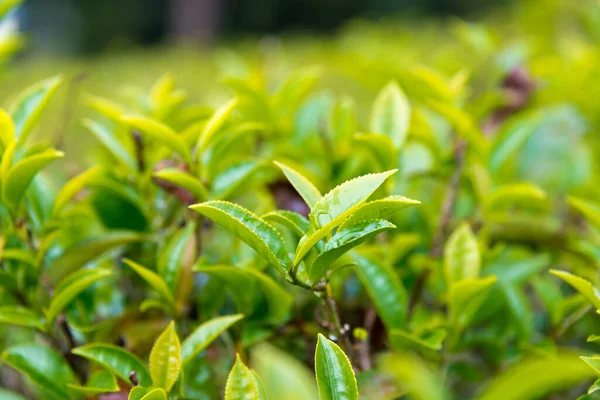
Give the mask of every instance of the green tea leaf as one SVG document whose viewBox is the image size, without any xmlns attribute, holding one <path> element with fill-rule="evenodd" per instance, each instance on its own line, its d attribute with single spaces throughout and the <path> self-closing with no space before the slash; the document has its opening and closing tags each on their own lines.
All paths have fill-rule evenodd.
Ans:
<svg viewBox="0 0 600 400">
<path fill-rule="evenodd" d="M 378 169 L 380 168 L 385 170 L 392 168 L 398 164 L 397 157 L 398 152 L 390 137 L 375 133 L 358 133 L 353 136 L 353 141 L 358 145 L 367 149 Z"/>
<path fill-rule="evenodd" d="M 0 397 L 4 400 L 26 400 L 26 398 L 21 395 L 17 393 L 13 392 L 3 389 L 0 388 Z"/>
<path fill-rule="evenodd" d="M 547 195 L 541 188 L 534 184 L 525 182 L 519 182 L 517 183 L 505 184 L 495 189 L 485 200 L 485 207 L 489 210 L 517 205 L 531 206 L 537 204 L 543 204 L 547 202 Z"/>
<path fill-rule="evenodd" d="M 138 264 L 131 260 L 127 259 L 123 259 L 123 262 L 130 267 L 145 281 L 173 308 L 175 304 L 174 298 L 166 283 L 159 275 L 152 271 Z"/>
<path fill-rule="evenodd" d="M 451 321 L 459 330 L 466 326 L 471 320 L 477 310 L 485 300 L 492 286 L 494 286 L 497 280 L 495 276 L 483 278 L 466 278 L 452 284 L 448 296 L 448 302 Z"/>
<path fill-rule="evenodd" d="M 235 193 L 236 193 L 241 186 L 248 181 L 253 174 L 265 165 L 265 163 L 261 161 L 244 161 L 230 166 L 218 175 L 214 177 L 211 188 L 214 198 L 222 200 L 229 198 Z"/>
<path fill-rule="evenodd" d="M 140 385 L 145 386 L 150 386 L 152 382 L 150 374 L 142 361 L 132 354 L 124 349 L 113 345 L 97 343 L 91 343 L 71 350 L 73 353 L 89 360 L 94 363 L 99 364 L 114 374 L 120 379 L 125 382 L 129 382 L 130 374 L 134 371 L 138 378 Z"/>
<path fill-rule="evenodd" d="M 384 220 L 374 220 L 357 223 L 344 229 L 339 229 L 331 239 L 327 241 L 322 251 L 314 261 L 308 268 L 308 275 L 311 281 L 315 282 L 330 273 L 334 262 L 344 254 L 368 240 L 379 233 L 396 228 L 396 226 L 389 222 Z"/>
<path fill-rule="evenodd" d="M 492 172 L 496 172 L 510 157 L 516 153 L 519 149 L 535 132 L 539 127 L 543 119 L 541 114 L 533 114 L 524 118 L 520 118 L 510 123 L 496 135 L 490 149 L 489 160 L 489 167 Z"/>
<path fill-rule="evenodd" d="M 380 358 L 378 364 L 378 369 L 392 376 L 402 389 L 408 393 L 413 400 L 449 400 L 450 396 L 446 392 L 443 383 L 442 377 L 432 370 L 420 359 L 412 355 L 406 354 L 386 354 Z"/>
<path fill-rule="evenodd" d="M 227 120 L 233 112 L 238 104 L 238 100 L 235 98 L 230 101 L 219 108 L 215 112 L 206 125 L 198 140 L 196 147 L 196 157 L 198 160 L 200 154 L 211 144 L 213 138 L 225 124 Z"/>
<path fill-rule="evenodd" d="M 246 269 L 228 266 L 203 266 L 198 268 L 197 271 L 216 276 L 226 282 L 231 288 L 232 294 L 238 298 L 241 305 L 251 303 L 252 295 L 251 285 L 258 285 L 267 302 L 270 317 L 269 319 L 275 324 L 280 323 L 286 319 L 293 303 L 293 298 L 289 292 L 285 290 L 269 277 L 255 270 L 246 268 Z"/>
<path fill-rule="evenodd" d="M 77 383 L 76 378 L 63 357 L 49 348 L 42 345 L 34 344 L 19 344 L 5 350 L 2 354 L 3 361 L 13 368 L 29 378 L 36 386 L 53 398 L 60 400 L 69 400 L 73 398 L 68 394 L 67 384 L 72 383 Z"/>
<path fill-rule="evenodd" d="M 2 183 L 2 200 L 9 209 L 15 210 L 27 188 L 35 176 L 42 169 L 53 161 L 64 156 L 62 152 L 51 149 L 40 153 L 24 158 L 12 166 L 7 170 L 6 175 Z"/>
<path fill-rule="evenodd" d="M 319 398 L 322 400 L 358 400 L 358 388 L 352 367 L 348 358 L 340 348 L 333 342 L 319 334 L 318 339 L 315 356 L 315 367 L 316 377 L 319 389 Z"/>
<path fill-rule="evenodd" d="M 63 186 L 55 199 L 52 214 L 57 215 L 87 184 L 95 179 L 100 174 L 102 170 L 100 166 L 94 166 L 83 172 L 67 182 Z"/>
<path fill-rule="evenodd" d="M 381 173 L 364 175 L 343 183 L 332 190 L 324 196 L 312 207 L 309 219 L 311 227 L 308 233 L 301 239 L 296 251 L 294 265 L 298 265 L 313 246 L 327 235 L 347 218 L 354 213 L 385 180 L 398 170 L 392 170 Z"/>
<path fill-rule="evenodd" d="M 67 250 L 57 259 L 53 263 L 47 270 L 47 275 L 48 279 L 51 283 L 55 283 L 69 274 L 95 259 L 108 251 L 124 245 L 136 242 L 148 240 L 148 236 L 137 232 L 123 231 L 119 231 L 115 230 L 98 237 L 85 240 L 72 247 Z"/>
<path fill-rule="evenodd" d="M 26 308 L 19 306 L 0 306 L 0 323 L 4 323 L 14 325 L 28 327 L 37 329 L 43 332 L 45 331 L 45 327 L 43 319 L 32 311 Z"/>
<path fill-rule="evenodd" d="M 176 381 L 181 370 L 181 349 L 179 340 L 173 320 L 163 332 L 156 341 L 150 354 L 150 372 L 154 386 L 157 386 L 169 392 Z"/>
<path fill-rule="evenodd" d="M 89 119 L 84 119 L 83 124 L 114 157 L 117 160 L 127 167 L 131 171 L 137 171 L 138 167 L 136 161 L 130 152 L 109 128 L 103 124 Z M 118 117 L 120 119 L 120 113 Z"/>
<path fill-rule="evenodd" d="M 27 136 L 40 118 L 42 113 L 45 109 L 62 81 L 62 76 L 55 76 L 55 77 L 36 83 L 23 92 L 11 107 L 11 115 L 15 125 L 15 135 L 18 139 L 19 143 L 24 143 Z"/>
<path fill-rule="evenodd" d="M 456 228 L 449 237 L 444 248 L 444 273 L 447 285 L 450 286 L 457 282 L 466 279 L 479 277 L 480 272 L 481 260 L 478 244 L 476 239 L 468 224 L 464 223 Z"/>
<path fill-rule="evenodd" d="M 364 203 L 359 209 L 347 219 L 338 227 L 338 231 L 354 225 L 360 222 L 369 221 L 377 219 L 386 219 L 403 209 L 415 205 L 421 204 L 421 202 L 398 195 L 393 195 L 384 198 Z"/>
<path fill-rule="evenodd" d="M 164 145 L 180 155 L 185 162 L 190 166 L 192 166 L 191 154 L 184 140 L 179 136 L 169 127 L 157 121 L 148 118 L 128 116 L 122 117 L 122 121 L 134 129 L 138 130 L 143 134 L 156 141 Z"/>
<path fill-rule="evenodd" d="M 57 317 L 67 305 L 71 303 L 79 294 L 96 282 L 113 275 L 111 271 L 96 269 L 75 272 L 73 275 L 78 278 L 74 280 L 72 276 L 68 276 L 64 279 L 68 283 L 63 283 L 57 287 L 51 301 L 46 314 L 47 323 L 50 327 Z"/>
<path fill-rule="evenodd" d="M 574 288 L 586 298 L 593 305 L 595 309 L 600 309 L 600 291 L 593 285 L 588 281 L 584 279 L 564 271 L 556 270 L 550 270 L 550 273 L 560 278 L 566 282 Z"/>
<path fill-rule="evenodd" d="M 158 388 L 156 389 L 152 389 L 139 400 L 167 400 L 167 394 L 164 389 Z"/>
<path fill-rule="evenodd" d="M 410 121 L 411 108 L 407 98 L 396 82 L 390 82 L 381 90 L 374 102 L 371 116 L 370 129 L 372 132 L 386 135 L 391 138 L 393 143 L 397 148 L 401 148 L 405 141 Z"/>
<path fill-rule="evenodd" d="M 164 168 L 154 174 L 155 177 L 172 183 L 192 193 L 197 201 L 206 201 L 208 198 L 208 191 L 203 182 L 191 174 L 176 168 Z"/>
<path fill-rule="evenodd" d="M 115 377 L 110 371 L 102 370 L 92 374 L 88 380 L 85 386 L 72 384 L 68 384 L 68 388 L 75 393 L 85 396 L 92 396 L 100 394 L 116 392 L 121 391 Z"/>
<path fill-rule="evenodd" d="M 567 199 L 569 205 L 579 212 L 593 225 L 598 228 L 600 228 L 600 207 L 587 201 L 570 195 Z"/>
<path fill-rule="evenodd" d="M 241 314 L 218 317 L 205 322 L 195 329 L 181 344 L 181 352 L 182 364 L 184 365 L 193 360 L 199 353 L 210 345 L 221 333 L 225 331 L 234 324 L 245 317 Z"/>
<path fill-rule="evenodd" d="M 105 117 L 109 120 L 114 123 L 121 123 L 121 117 L 125 112 L 122 107 L 110 100 L 97 96 L 87 95 L 84 100 L 85 104 L 93 110 Z"/>
<path fill-rule="evenodd" d="M 157 270 L 173 295 L 176 295 L 177 285 L 180 279 L 181 268 L 185 268 L 184 261 L 190 242 L 196 230 L 196 223 L 189 223 L 185 228 L 178 231 L 167 243 L 160 253 L 158 259 Z"/>
<path fill-rule="evenodd" d="M 15 129 L 14 124 L 10 116 L 4 109 L 0 109 L 0 149 L 5 150 L 9 144 L 15 140 Z"/>
<path fill-rule="evenodd" d="M 405 323 L 408 306 L 408 297 L 404 288 L 397 274 L 389 266 L 358 254 L 354 253 L 352 257 L 356 264 L 356 272 L 362 284 L 365 288 L 371 299 L 379 316 L 380 316 L 388 330 L 404 327 Z"/>
<path fill-rule="evenodd" d="M 584 381 L 590 379 L 593 375 L 592 371 L 573 353 L 562 351 L 557 354 L 551 356 L 526 359 L 518 363 L 511 368 L 501 373 L 494 378 L 480 396 L 476 396 L 476 400 L 517 400 L 542 398 L 549 394 L 573 387 Z"/>
<path fill-rule="evenodd" d="M 274 163 L 280 168 L 288 180 L 311 209 L 323 197 L 319 191 L 308 179 L 298 172 L 290 167 L 280 162 L 275 161 Z"/>
<path fill-rule="evenodd" d="M 284 210 L 278 210 L 267 213 L 260 218 L 266 221 L 271 222 L 275 222 L 281 224 L 299 237 L 301 237 L 306 234 L 306 233 L 310 227 L 309 221 L 302 215 L 292 211 Z"/>
<path fill-rule="evenodd" d="M 221 225 L 239 238 L 251 247 L 260 255 L 285 276 L 287 277 L 291 262 L 286 248 L 282 238 L 276 230 L 266 222 L 254 214 L 240 206 L 223 201 L 211 201 L 190 206 L 190 208 L 202 214 Z"/>
<path fill-rule="evenodd" d="M 260 400 L 259 388 L 256 380 L 249 368 L 244 365 L 237 353 L 236 357 L 236 361 L 228 376 L 225 391 L 225 400 Z"/>
</svg>

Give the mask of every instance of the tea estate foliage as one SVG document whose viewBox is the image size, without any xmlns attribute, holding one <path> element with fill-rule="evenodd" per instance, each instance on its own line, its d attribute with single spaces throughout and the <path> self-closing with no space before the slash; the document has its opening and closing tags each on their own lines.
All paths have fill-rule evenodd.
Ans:
<svg viewBox="0 0 600 400">
<path fill-rule="evenodd" d="M 274 85 L 273 60 L 249 61 L 229 53 L 223 72 L 226 99 L 215 107 L 194 100 L 168 73 L 146 90 L 128 87 L 121 96 L 105 97 L 85 94 L 85 117 L 79 122 L 91 140 L 80 151 L 95 162 L 64 179 L 64 153 L 31 132 L 56 129 L 43 122 L 60 92 L 69 94 L 73 83 L 58 75 L 23 90 L 0 115 L 0 322 L 2 399 L 261 399 L 478 399 L 599 398 L 600 357 L 594 356 L 600 336 L 599 311 L 600 209 L 595 173 L 597 139 L 586 133 L 596 131 L 597 97 L 575 96 L 569 85 L 595 93 L 600 8 L 593 2 L 581 2 L 584 14 L 559 2 L 534 2 L 549 5 L 546 16 L 576 18 L 578 28 L 548 43 L 545 18 L 534 33 L 521 32 L 525 39 L 537 38 L 527 56 L 515 56 L 516 47 L 496 39 L 492 26 L 454 22 L 453 32 L 459 45 L 446 38 L 436 42 L 446 63 L 425 67 L 389 54 L 393 46 L 376 39 L 390 31 L 386 26 L 346 33 L 333 48 L 344 54 L 346 43 L 360 43 L 369 52 L 344 64 L 323 50 L 321 63 L 286 70 L 285 78 Z M 2 2 L 1 16 L 19 2 Z M 568 43 L 555 60 L 554 45 Z"/>
</svg>

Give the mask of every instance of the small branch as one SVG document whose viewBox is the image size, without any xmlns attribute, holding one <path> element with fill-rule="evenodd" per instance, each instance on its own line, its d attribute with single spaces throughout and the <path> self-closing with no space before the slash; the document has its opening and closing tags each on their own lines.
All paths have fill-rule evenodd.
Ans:
<svg viewBox="0 0 600 400">
<path fill-rule="evenodd" d="M 464 163 L 466 150 L 466 142 L 459 139 L 456 144 L 454 152 L 454 158 L 455 164 L 454 169 L 447 186 L 441 212 L 440 222 L 434 235 L 429 255 L 433 258 L 441 258 L 446 235 L 452 218 L 460 186 L 460 181 L 464 167 Z M 415 307 L 419 302 L 421 298 L 428 278 L 431 272 L 431 268 L 425 268 L 417 278 L 414 287 L 409 303 L 408 312 L 408 317 L 411 317 Z"/>
<path fill-rule="evenodd" d="M 132 136 L 134 140 L 136 156 L 139 172 L 144 171 L 145 167 L 144 150 L 144 144 L 142 136 L 140 132 L 136 130 L 132 130 Z"/>
<path fill-rule="evenodd" d="M 342 324 L 337 305 L 332 293 L 329 285 L 327 285 L 321 295 L 322 300 L 328 315 L 330 329 L 336 338 L 342 345 L 353 367 L 358 368 L 359 364 L 356 360 L 354 347 L 348 334 L 350 328 Z"/>
<path fill-rule="evenodd" d="M 370 350 L 370 344 L 372 333 L 373 328 L 377 318 L 377 314 L 375 309 L 373 307 L 369 307 L 365 312 L 364 323 L 364 328 L 367 332 L 367 336 L 365 340 L 361 342 L 358 348 L 358 354 L 360 366 L 362 370 L 367 370 L 371 369 L 372 365 Z"/>
</svg>

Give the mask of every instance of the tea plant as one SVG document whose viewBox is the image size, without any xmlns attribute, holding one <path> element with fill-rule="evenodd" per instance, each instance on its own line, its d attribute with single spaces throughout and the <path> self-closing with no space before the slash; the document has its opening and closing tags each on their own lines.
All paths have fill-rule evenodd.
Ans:
<svg viewBox="0 0 600 400">
<path fill-rule="evenodd" d="M 87 94 L 81 100 L 87 109 L 81 124 L 93 144 L 80 151 L 94 163 L 72 175 L 64 173 L 70 156 L 37 139 L 36 132 L 53 128 L 44 123 L 67 78 L 56 76 L 25 89 L 0 116 L 0 333 L 2 357 L 0 397 L 10 399 L 359 399 L 477 399 L 598 398 L 600 383 L 591 384 L 600 364 L 594 352 L 600 325 L 592 310 L 600 309 L 597 274 L 600 209 L 594 183 L 596 139 L 583 134 L 595 124 L 589 120 L 590 101 L 543 103 L 544 89 L 524 64 L 496 71 L 506 57 L 485 27 L 456 23 L 455 35 L 472 48 L 471 73 L 455 69 L 452 75 L 404 61 L 396 66 L 392 55 L 366 54 L 350 67 L 325 57 L 320 65 L 299 67 L 282 77 L 266 62 L 229 58 L 222 72 L 225 90 L 207 104 L 193 100 L 194 93 L 179 88 L 172 74 L 163 75 L 148 89 L 128 86 L 110 98 Z M 356 86 L 377 88 L 377 94 L 357 96 L 346 90 L 326 91 L 342 76 Z"/>
</svg>

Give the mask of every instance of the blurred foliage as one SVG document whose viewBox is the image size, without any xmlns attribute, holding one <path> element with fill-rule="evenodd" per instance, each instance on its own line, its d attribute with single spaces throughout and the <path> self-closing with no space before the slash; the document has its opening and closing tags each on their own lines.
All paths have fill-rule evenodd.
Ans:
<svg viewBox="0 0 600 400">
<path fill-rule="evenodd" d="M 600 363 L 597 356 L 600 300 L 600 195 L 597 184 L 599 64 L 600 5 L 594 1 L 541 0 L 522 2 L 478 22 L 428 20 L 350 24 L 334 38 L 267 37 L 223 44 L 212 51 L 170 47 L 77 60 L 16 60 L 1 77 L 7 107 L 0 112 L 0 337 L 3 349 L 0 381 L 8 398 L 73 399 L 198 399 L 202 398 L 251 399 L 486 399 L 598 398 Z"/>
</svg>

